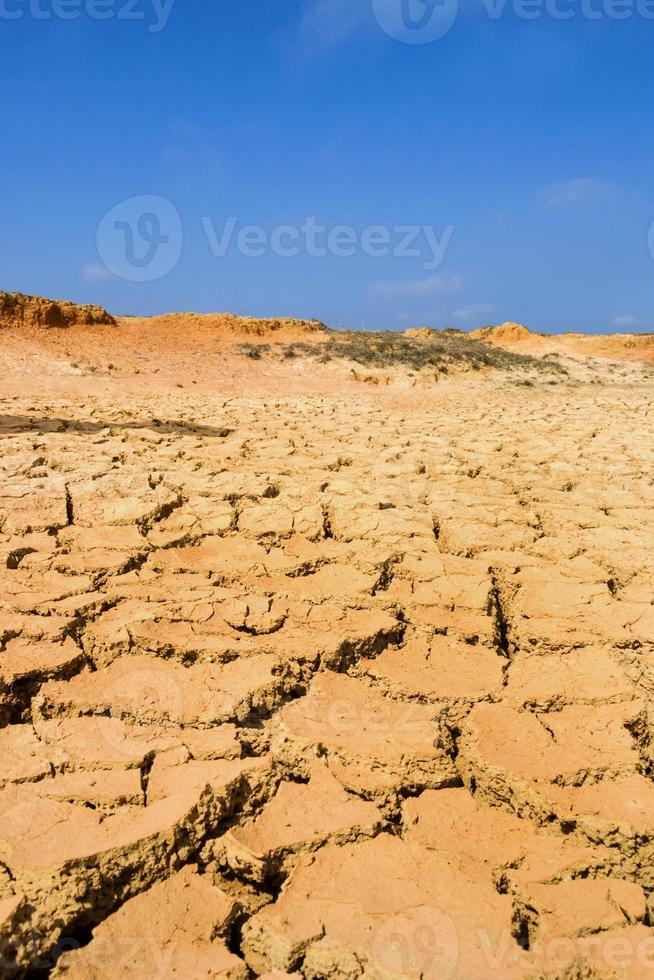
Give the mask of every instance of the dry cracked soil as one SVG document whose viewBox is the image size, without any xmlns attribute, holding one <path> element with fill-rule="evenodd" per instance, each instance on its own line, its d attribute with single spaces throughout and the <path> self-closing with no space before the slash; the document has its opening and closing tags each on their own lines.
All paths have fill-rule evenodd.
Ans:
<svg viewBox="0 0 654 980">
<path fill-rule="evenodd" d="M 439 978 L 654 978 L 654 498 L 654 386 L 648 365 L 571 354 L 560 379 L 488 369 L 428 383 L 402 367 L 365 385 L 356 366 L 305 358 L 245 357 L 214 323 L 193 328 L 128 320 L 56 328 L 11 323 L 0 329 L 0 958 L 0 975 L 84 978 L 171 977 Z"/>
</svg>

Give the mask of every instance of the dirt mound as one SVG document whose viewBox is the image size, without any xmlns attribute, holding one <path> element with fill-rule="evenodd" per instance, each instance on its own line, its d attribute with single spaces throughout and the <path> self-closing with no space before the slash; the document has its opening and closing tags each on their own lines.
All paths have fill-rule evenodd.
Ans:
<svg viewBox="0 0 654 980">
<path fill-rule="evenodd" d="M 11 293 L 0 291 L 0 326 L 13 326 L 59 328 L 75 325 L 116 325 L 116 319 L 101 307 L 93 305 L 80 305 L 67 301 L 57 301 L 38 296 L 30 296 L 20 293 Z"/>
<path fill-rule="evenodd" d="M 317 320 L 306 320 L 290 318 L 250 318 L 233 316 L 234 329 L 241 330 L 245 333 L 256 336 L 265 336 L 269 334 L 284 332 L 317 333 L 328 331 L 326 325 Z"/>
<path fill-rule="evenodd" d="M 561 349 L 570 352 L 586 356 L 601 357 L 619 361 L 629 362 L 638 361 L 654 364 L 654 334 L 650 333 L 636 334 L 623 334 L 593 335 L 569 333 L 561 335 L 558 339 Z"/>
<path fill-rule="evenodd" d="M 411 328 L 403 332 L 403 336 L 412 339 L 430 340 L 441 335 L 450 336 L 459 336 L 464 337 L 469 336 L 462 331 L 456 328 L 445 328 L 441 330 L 425 327 Z"/>
<path fill-rule="evenodd" d="M 520 353 L 543 357 L 549 354 L 608 360 L 625 363 L 634 362 L 654 363 L 654 334 L 617 334 L 565 333 L 556 335 L 543 333 L 536 333 L 519 324 L 510 322 L 496 327 L 485 327 L 470 333 L 470 337 L 509 351 L 520 349 Z"/>
<path fill-rule="evenodd" d="M 431 328 L 425 327 L 420 327 L 418 328 L 411 328 L 403 332 L 403 336 L 409 339 L 421 339 L 428 340 L 432 338 L 436 331 Z"/>
<path fill-rule="evenodd" d="M 160 327 L 174 330 L 181 328 L 185 330 L 215 330 L 227 334 L 242 335 L 252 337 L 268 337 L 272 335 L 289 336 L 326 333 L 328 328 L 320 320 L 308 320 L 283 317 L 260 318 L 239 316 L 231 313 L 202 314 L 186 312 L 181 312 L 143 319 L 144 324 L 150 327 Z"/>
<path fill-rule="evenodd" d="M 470 335 L 473 339 L 481 340 L 492 343 L 497 342 L 511 342 L 530 339 L 535 335 L 528 328 L 520 324 L 513 322 L 506 322 L 499 326 L 488 326 L 471 332 Z"/>
</svg>

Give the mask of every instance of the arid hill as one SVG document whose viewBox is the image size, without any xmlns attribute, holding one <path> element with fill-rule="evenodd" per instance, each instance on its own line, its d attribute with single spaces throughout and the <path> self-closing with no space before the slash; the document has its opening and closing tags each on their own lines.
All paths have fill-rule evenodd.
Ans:
<svg viewBox="0 0 654 980">
<path fill-rule="evenodd" d="M 544 333 L 537 333 L 520 324 L 509 322 L 501 325 L 485 327 L 471 332 L 470 337 L 504 349 L 537 356 L 557 353 L 562 355 L 608 359 L 614 361 L 654 363 L 654 333 L 617 333 L 613 334 L 567 333 L 556 335 Z"/>
<path fill-rule="evenodd" d="M 284 338 L 325 333 L 328 328 L 318 320 L 307 320 L 285 317 L 253 318 L 227 313 L 200 314 L 190 312 L 172 313 L 154 317 L 115 317 L 100 306 L 78 304 L 64 300 L 55 300 L 43 297 L 0 291 L 0 326 L 35 327 L 68 327 L 74 325 L 103 325 L 116 326 L 119 321 L 142 323 L 152 329 L 193 331 L 208 329 L 222 333 L 255 337 L 279 336 Z"/>
<path fill-rule="evenodd" d="M 128 323 L 136 321 L 153 331 L 163 331 L 169 334 L 179 330 L 187 334 L 198 334 L 208 331 L 223 337 L 269 338 L 275 341 L 288 340 L 298 337 L 308 337 L 319 339 L 328 332 L 328 328 L 320 320 L 308 320 L 286 317 L 274 317 L 260 318 L 239 316 L 231 313 L 214 313 L 204 314 L 189 312 L 178 312 L 148 318 L 130 317 L 120 318 Z"/>
<path fill-rule="evenodd" d="M 528 328 L 520 324 L 512 322 L 507 322 L 499 326 L 488 326 L 473 331 L 468 335 L 475 339 L 492 342 L 492 343 L 520 341 L 534 336 Z"/>
<path fill-rule="evenodd" d="M 116 319 L 103 308 L 95 305 L 80 305 L 65 301 L 47 299 L 40 296 L 31 296 L 20 293 L 11 293 L 0 291 L 0 327 L 12 326 L 57 328 L 68 327 L 75 324 L 116 326 Z"/>
</svg>

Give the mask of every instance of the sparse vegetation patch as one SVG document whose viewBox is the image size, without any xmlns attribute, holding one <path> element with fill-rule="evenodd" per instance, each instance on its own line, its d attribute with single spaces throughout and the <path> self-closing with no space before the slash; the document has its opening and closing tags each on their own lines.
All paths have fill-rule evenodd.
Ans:
<svg viewBox="0 0 654 980">
<path fill-rule="evenodd" d="M 312 344 L 301 341 L 282 346 L 243 344 L 239 349 L 244 356 L 257 359 L 265 355 L 285 359 L 304 357 L 325 363 L 335 359 L 353 362 L 364 367 L 378 369 L 404 367 L 412 371 L 432 370 L 439 374 L 446 374 L 450 371 L 494 369 L 566 373 L 566 369 L 554 361 L 511 352 L 472 338 L 465 334 L 451 331 L 431 332 L 429 337 L 419 339 L 395 332 L 332 331 L 324 343 Z"/>
</svg>

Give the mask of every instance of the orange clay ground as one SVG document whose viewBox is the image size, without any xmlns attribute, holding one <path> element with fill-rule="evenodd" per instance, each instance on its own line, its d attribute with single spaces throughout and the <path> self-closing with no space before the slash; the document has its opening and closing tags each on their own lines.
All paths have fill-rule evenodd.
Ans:
<svg viewBox="0 0 654 980">
<path fill-rule="evenodd" d="M 654 970 L 654 351 L 653 337 L 540 337 L 512 325 L 474 337 L 418 331 L 405 338 L 335 336 L 318 323 L 184 315 L 116 321 L 102 311 L 0 294 L 0 976 L 184 978 L 278 976 L 380 980 L 395 978 L 651 978 Z"/>
</svg>

